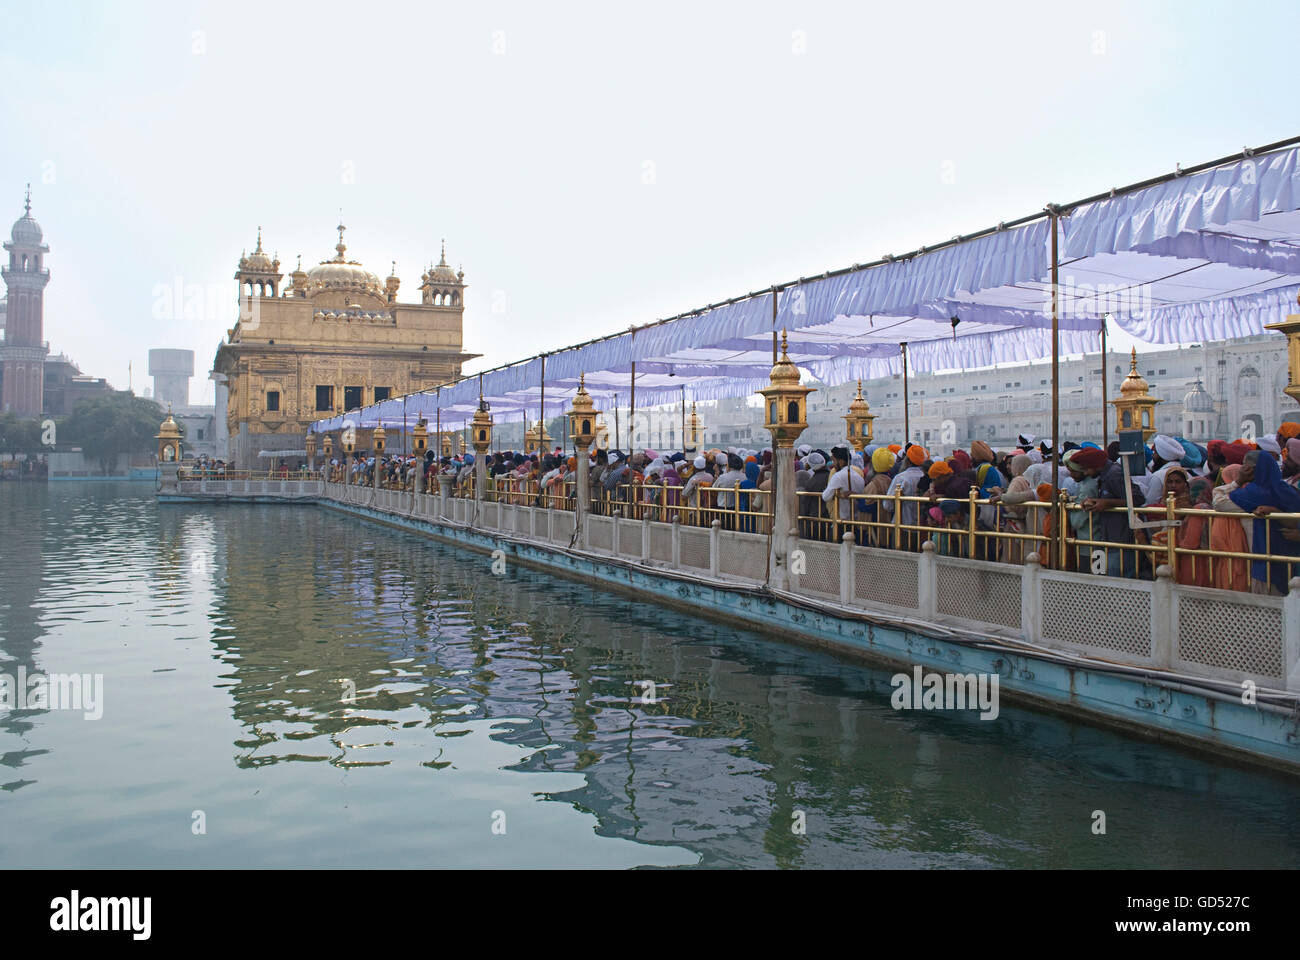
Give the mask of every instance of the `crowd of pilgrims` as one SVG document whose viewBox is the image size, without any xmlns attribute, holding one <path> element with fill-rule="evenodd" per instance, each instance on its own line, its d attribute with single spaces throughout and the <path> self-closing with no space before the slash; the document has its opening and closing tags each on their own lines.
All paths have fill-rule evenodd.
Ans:
<svg viewBox="0 0 1300 960">
<path fill-rule="evenodd" d="M 227 475 L 227 465 L 224 459 L 209 457 L 205 454 L 200 454 L 190 465 L 182 465 L 178 467 L 178 479 L 224 479 Z"/>
<path fill-rule="evenodd" d="M 1150 580 L 1173 535 L 1178 551 L 1173 575 L 1179 583 L 1277 595 L 1286 594 L 1289 579 L 1300 574 L 1300 553 L 1300 518 L 1271 515 L 1300 515 L 1300 423 L 1285 422 L 1273 436 L 1203 444 L 1157 434 L 1145 448 L 1146 464 L 1129 464 L 1131 489 L 1126 493 L 1118 441 L 1103 449 L 1093 441 L 1054 443 L 1021 435 L 1016 448 L 997 452 L 980 440 L 940 458 L 917 443 L 869 445 L 861 453 L 839 445 L 828 451 L 800 445 L 795 463 L 802 538 L 830 540 L 851 527 L 864 545 L 916 550 L 929 538 L 941 554 L 1020 564 L 1033 551 L 1048 566 Z M 590 487 L 595 511 L 637 503 L 633 516 L 708 524 L 714 516 L 733 530 L 766 532 L 772 482 L 772 450 L 711 450 L 694 455 L 596 449 L 590 455 Z M 501 452 L 488 455 L 489 498 L 571 508 L 578 461 L 558 450 L 536 454 Z M 424 459 L 425 489 L 437 492 L 437 475 L 452 475 L 458 495 L 472 491 L 474 454 L 438 458 L 431 450 Z M 379 461 L 383 486 L 412 489 L 420 460 L 394 454 Z M 1162 508 L 1142 513 L 1149 521 L 1165 517 L 1169 497 L 1179 513 L 1179 526 L 1131 529 L 1126 508 L 1130 495 L 1133 505 Z M 1059 512 L 1051 509 L 1054 468 L 1056 484 L 1068 501 L 1065 554 L 1053 550 Z M 352 483 L 372 484 L 375 459 L 358 456 L 350 466 Z M 976 537 L 970 537 L 973 490 Z M 343 479 L 337 459 L 332 465 L 335 479 Z"/>
</svg>

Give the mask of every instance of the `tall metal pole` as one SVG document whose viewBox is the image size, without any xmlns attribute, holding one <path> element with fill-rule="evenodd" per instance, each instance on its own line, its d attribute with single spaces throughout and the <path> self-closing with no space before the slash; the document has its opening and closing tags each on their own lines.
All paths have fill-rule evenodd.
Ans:
<svg viewBox="0 0 1300 960">
<path fill-rule="evenodd" d="M 539 431 L 538 440 L 539 456 L 547 452 L 543 448 L 542 443 L 545 432 L 545 370 L 546 354 L 541 354 L 541 378 L 539 422 Z"/>
<path fill-rule="evenodd" d="M 685 446 L 686 432 L 686 411 L 685 384 L 682 384 L 681 389 L 682 398 L 681 421 L 681 449 L 684 456 L 686 448 Z"/>
<path fill-rule="evenodd" d="M 630 406 L 629 421 L 628 450 L 630 455 L 634 445 L 635 415 L 635 410 L 636 366 L 635 361 L 631 361 Z"/>
<path fill-rule="evenodd" d="M 1108 364 L 1107 341 L 1107 314 L 1103 312 L 1100 326 L 1102 360 L 1101 371 L 1101 390 L 1102 394 L 1101 403 L 1103 438 L 1102 449 L 1108 448 L 1109 442 L 1108 437 L 1107 400 L 1108 396 L 1107 383 L 1107 368 Z"/>
<path fill-rule="evenodd" d="M 1052 503 L 1056 505 L 1059 495 L 1059 457 L 1057 453 L 1061 443 L 1059 429 L 1059 331 L 1058 288 L 1059 276 L 1058 225 L 1059 215 L 1054 205 L 1049 205 L 1048 209 L 1051 227 L 1051 315 L 1052 349 L 1052 433 L 1050 440 L 1052 447 Z"/>
<path fill-rule="evenodd" d="M 772 325 L 773 327 L 772 334 L 773 366 L 779 361 L 778 351 L 777 324 L 778 316 L 778 288 L 774 287 L 772 293 Z"/>
<path fill-rule="evenodd" d="M 907 341 L 900 344 L 902 354 L 903 380 L 905 433 L 903 440 L 905 445 L 910 439 L 910 408 L 909 410 L 910 399 L 908 385 Z"/>
</svg>

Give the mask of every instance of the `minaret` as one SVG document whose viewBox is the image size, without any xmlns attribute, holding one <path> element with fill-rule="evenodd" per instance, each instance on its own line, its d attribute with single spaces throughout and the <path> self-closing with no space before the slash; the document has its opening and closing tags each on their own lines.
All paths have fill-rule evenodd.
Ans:
<svg viewBox="0 0 1300 960">
<path fill-rule="evenodd" d="M 22 417 L 39 417 L 43 409 L 44 363 L 48 350 L 43 337 L 43 292 L 50 279 L 49 271 L 43 266 L 43 257 L 50 249 L 43 241 L 42 229 L 31 215 L 31 197 L 28 185 L 23 216 L 13 224 L 10 240 L 2 245 L 8 253 L 8 262 L 0 271 L 7 289 L 7 311 L 5 339 L 0 357 L 0 410 L 11 411 Z"/>
<path fill-rule="evenodd" d="M 428 270 L 421 278 L 422 303 L 462 311 L 464 306 L 463 293 L 465 288 L 463 271 L 452 271 L 445 258 L 445 239 L 442 244 L 440 263 Z"/>
<path fill-rule="evenodd" d="M 283 276 L 279 270 L 280 262 L 277 255 L 274 259 L 266 255 L 262 246 L 261 228 L 259 225 L 256 248 L 251 256 L 242 256 L 235 278 L 240 283 L 240 297 L 275 297 L 279 295 L 279 284 Z"/>
</svg>

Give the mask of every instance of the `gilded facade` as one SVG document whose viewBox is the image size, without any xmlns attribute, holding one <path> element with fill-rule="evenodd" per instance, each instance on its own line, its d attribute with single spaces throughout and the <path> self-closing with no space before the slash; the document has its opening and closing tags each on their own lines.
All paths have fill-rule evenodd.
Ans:
<svg viewBox="0 0 1300 960">
<path fill-rule="evenodd" d="M 310 422 L 394 396 L 434 387 L 460 376 L 463 362 L 478 355 L 463 352 L 464 273 L 447 266 L 444 247 L 441 261 L 421 274 L 419 303 L 399 303 L 396 269 L 383 282 L 358 262 L 347 259 L 341 224 L 335 256 L 304 272 L 300 261 L 285 285 L 279 260 L 264 253 L 260 228 L 256 250 L 241 258 L 235 277 L 240 283 L 240 315 L 217 351 L 213 371 L 217 384 L 218 417 L 223 411 L 228 431 L 229 458 L 239 470 L 270 467 L 274 461 L 258 457 L 261 451 L 302 450 L 305 432 Z M 368 438 L 358 436 L 362 448 Z"/>
</svg>

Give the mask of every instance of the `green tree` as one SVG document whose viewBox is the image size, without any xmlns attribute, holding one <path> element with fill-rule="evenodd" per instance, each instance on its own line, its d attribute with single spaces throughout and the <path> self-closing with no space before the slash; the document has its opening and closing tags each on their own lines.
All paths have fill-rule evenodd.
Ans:
<svg viewBox="0 0 1300 960">
<path fill-rule="evenodd" d="M 19 454 L 34 454 L 45 451 L 41 444 L 41 430 L 39 418 L 21 419 L 11 411 L 0 414 L 0 453 Z"/>
<path fill-rule="evenodd" d="M 153 452 L 158 428 L 165 416 L 158 403 L 126 393 L 115 394 L 80 400 L 69 417 L 60 426 L 60 440 L 66 439 L 80 446 L 87 457 L 97 460 L 103 473 L 108 474 L 113 470 L 119 457 Z"/>
</svg>

